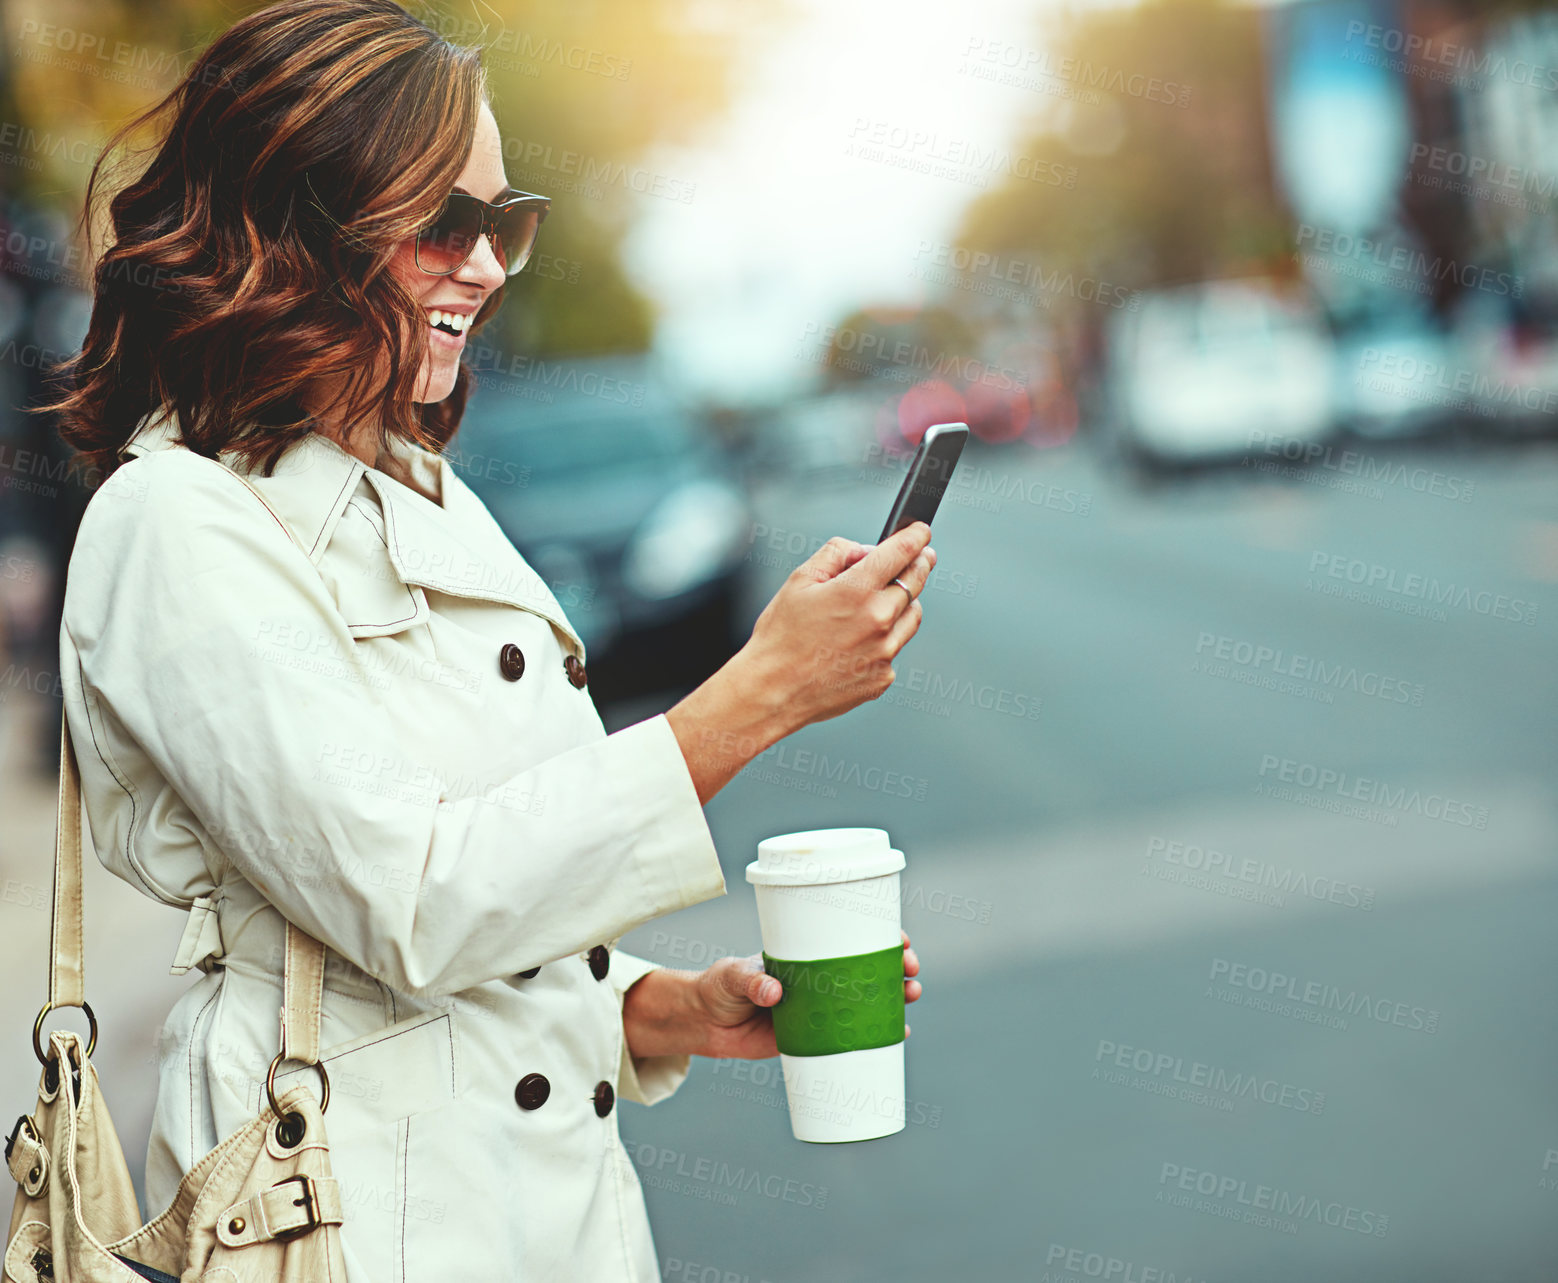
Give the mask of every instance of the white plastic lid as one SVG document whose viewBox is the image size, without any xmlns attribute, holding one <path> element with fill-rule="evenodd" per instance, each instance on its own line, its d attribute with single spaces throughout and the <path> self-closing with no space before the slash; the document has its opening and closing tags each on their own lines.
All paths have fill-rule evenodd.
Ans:
<svg viewBox="0 0 1558 1283">
<path fill-rule="evenodd" d="M 756 885 L 813 885 L 859 880 L 897 872 L 906 866 L 904 853 L 891 847 L 886 830 L 862 827 L 813 830 L 765 838 L 758 845 L 758 859 L 746 867 L 746 880 Z"/>
</svg>

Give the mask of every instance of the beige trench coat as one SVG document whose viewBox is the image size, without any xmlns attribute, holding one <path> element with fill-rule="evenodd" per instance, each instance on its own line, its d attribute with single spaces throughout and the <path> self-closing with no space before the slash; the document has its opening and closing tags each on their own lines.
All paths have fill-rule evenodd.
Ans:
<svg viewBox="0 0 1558 1283">
<path fill-rule="evenodd" d="M 277 1049 L 285 918 L 329 946 L 320 1040 L 332 1087 L 325 1121 L 346 1213 L 343 1236 L 351 1283 L 398 1283 L 452 1277 L 485 1280 L 651 1280 L 659 1276 L 639 1182 L 618 1134 L 617 1100 L 653 1103 L 676 1091 L 687 1074 L 687 1057 L 633 1058 L 625 1048 L 621 996 L 652 964 L 612 949 L 618 937 L 644 921 L 723 893 L 725 884 L 695 788 L 663 715 L 607 735 L 589 696 L 583 647 L 553 596 L 442 457 L 399 445 L 403 482 L 315 434 L 288 448 L 272 477 L 238 476 L 179 445 L 174 418 L 144 420 L 119 467 L 88 503 L 70 562 L 61 635 L 61 676 L 93 843 L 102 863 L 143 893 L 189 913 L 172 971 L 201 970 L 161 1031 L 159 1090 L 145 1176 L 150 1213 L 162 1211 L 189 1165 L 260 1110 L 266 1068 Z M 276 1082 L 318 1081 L 317 1071 L 289 1060 Z"/>
</svg>

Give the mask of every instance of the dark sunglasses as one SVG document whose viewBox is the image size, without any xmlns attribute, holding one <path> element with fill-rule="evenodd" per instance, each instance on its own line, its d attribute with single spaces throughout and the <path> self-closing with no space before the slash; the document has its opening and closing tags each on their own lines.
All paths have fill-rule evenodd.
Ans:
<svg viewBox="0 0 1558 1283">
<path fill-rule="evenodd" d="M 465 264 L 483 233 L 492 236 L 494 254 L 510 276 L 518 272 L 530 257 L 541 224 L 549 209 L 549 197 L 517 191 L 494 205 L 464 192 L 451 192 L 437 218 L 419 232 L 415 244 L 415 262 L 423 272 L 436 275 L 449 275 Z"/>
</svg>

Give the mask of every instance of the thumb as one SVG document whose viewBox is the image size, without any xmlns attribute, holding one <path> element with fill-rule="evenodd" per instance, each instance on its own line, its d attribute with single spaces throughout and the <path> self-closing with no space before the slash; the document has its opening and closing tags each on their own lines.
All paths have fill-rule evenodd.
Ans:
<svg viewBox="0 0 1558 1283">
<path fill-rule="evenodd" d="M 770 1006 L 779 999 L 781 989 L 779 982 L 764 973 L 761 955 L 751 955 L 746 957 L 732 958 L 715 965 L 716 999 L 721 1006 L 733 1011 L 747 1009 L 747 1004 Z"/>
<path fill-rule="evenodd" d="M 922 550 L 928 545 L 931 537 L 931 527 L 923 521 L 917 521 L 873 547 L 841 577 L 873 589 L 882 587 L 909 567 Z"/>
</svg>

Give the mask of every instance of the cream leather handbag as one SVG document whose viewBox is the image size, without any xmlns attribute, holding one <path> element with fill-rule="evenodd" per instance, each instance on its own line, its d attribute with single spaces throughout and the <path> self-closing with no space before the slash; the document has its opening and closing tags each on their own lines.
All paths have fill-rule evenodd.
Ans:
<svg viewBox="0 0 1558 1283">
<path fill-rule="evenodd" d="M 329 1082 L 319 1058 L 319 1023 L 326 948 L 288 922 L 279 1048 L 266 1080 L 267 1108 L 203 1157 L 184 1177 L 169 1208 L 143 1226 L 124 1155 L 90 1060 L 97 1036 L 96 1019 L 84 998 L 80 782 L 66 718 L 62 731 L 49 994 L 33 1028 L 33 1049 L 43 1065 L 37 1109 L 19 1119 L 4 1147 L 8 1168 L 19 1185 L 3 1257 L 3 1278 L 11 1283 L 137 1283 L 347 1283 L 338 1226 L 343 1222 L 339 1187 L 332 1173 L 323 1116 L 329 1097 Z M 273 1082 L 278 1064 L 291 1057 L 318 1067 L 323 1090 L 319 1098 L 299 1083 L 277 1099 Z M 56 1030 L 49 1035 L 47 1052 L 38 1043 L 47 1012 L 59 1006 L 82 1006 L 91 1027 L 86 1046 L 74 1032 Z"/>
</svg>

